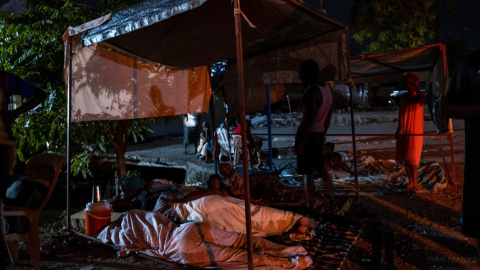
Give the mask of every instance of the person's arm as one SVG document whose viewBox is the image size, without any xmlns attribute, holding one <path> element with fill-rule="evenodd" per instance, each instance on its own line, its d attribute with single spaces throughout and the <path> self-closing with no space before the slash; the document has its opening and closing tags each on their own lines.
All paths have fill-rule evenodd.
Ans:
<svg viewBox="0 0 480 270">
<path fill-rule="evenodd" d="M 21 114 L 26 112 L 34 108 L 40 104 L 47 98 L 47 94 L 43 91 L 39 89 L 37 89 L 32 97 L 15 110 L 7 112 L 10 123 L 13 123 Z"/>
</svg>

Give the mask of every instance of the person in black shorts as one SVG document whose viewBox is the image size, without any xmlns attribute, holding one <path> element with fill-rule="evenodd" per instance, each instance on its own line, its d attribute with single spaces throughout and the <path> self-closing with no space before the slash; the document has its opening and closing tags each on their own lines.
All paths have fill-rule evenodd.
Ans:
<svg viewBox="0 0 480 270">
<path fill-rule="evenodd" d="M 323 147 L 325 140 L 325 134 L 330 124 L 331 110 L 333 99 L 331 90 L 328 84 L 323 81 L 321 75 L 318 65 L 314 60 L 308 60 L 301 64 L 299 75 L 305 88 L 302 103 L 303 116 L 295 138 L 295 152 L 297 156 L 297 166 L 299 174 L 304 174 L 304 186 L 307 205 L 312 210 L 315 190 L 314 179 L 315 173 L 319 174 L 322 178 L 326 193 L 334 207 L 337 208 L 334 196 L 333 184 L 331 178 L 327 172 L 324 165 L 324 154 Z"/>
</svg>

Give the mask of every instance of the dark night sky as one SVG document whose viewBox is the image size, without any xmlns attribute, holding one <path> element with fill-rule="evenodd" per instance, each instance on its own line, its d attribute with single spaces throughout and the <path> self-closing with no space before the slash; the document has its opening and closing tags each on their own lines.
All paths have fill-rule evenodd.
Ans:
<svg viewBox="0 0 480 270">
<path fill-rule="evenodd" d="M 444 27 L 442 33 L 442 42 L 446 36 L 456 38 L 465 38 L 470 46 L 470 49 L 480 48 L 480 1 L 476 0 L 452 0 L 457 7 L 457 11 L 453 13 L 443 9 L 440 14 L 444 23 Z M 323 7 L 326 11 L 328 16 L 343 24 L 347 24 L 348 12 L 348 8 L 353 4 L 353 0 L 323 0 L 324 5 Z M 0 10 L 3 11 L 21 13 L 25 7 L 26 0 L 0 0 Z M 353 41 L 351 41 L 352 55 L 360 54 L 360 47 Z M 320 4 L 320 0 L 303 0 L 317 10 Z M 90 3 L 98 2 L 95 0 L 78 0 L 79 2 Z M 350 28 L 350 34 L 352 34 L 352 30 Z"/>
</svg>

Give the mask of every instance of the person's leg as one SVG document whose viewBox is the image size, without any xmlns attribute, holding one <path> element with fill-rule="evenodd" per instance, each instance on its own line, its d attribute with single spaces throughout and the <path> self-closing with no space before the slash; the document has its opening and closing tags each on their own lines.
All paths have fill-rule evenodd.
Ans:
<svg viewBox="0 0 480 270">
<path fill-rule="evenodd" d="M 329 175 L 326 169 L 324 169 L 321 174 L 322 175 L 322 179 L 325 189 L 326 194 L 330 200 L 334 208 L 334 211 L 338 211 L 338 207 L 335 199 L 333 182 L 332 181 L 330 174 Z"/>
<path fill-rule="evenodd" d="M 314 181 L 314 174 L 308 173 L 307 172 L 304 176 L 304 187 L 305 193 L 306 205 L 309 209 L 313 210 L 314 204 L 314 194 L 315 190 Z"/>
<path fill-rule="evenodd" d="M 418 167 L 419 166 L 406 164 L 405 167 L 406 172 L 409 179 L 409 182 L 405 187 L 414 191 L 418 191 L 419 190 L 418 181 Z"/>
<path fill-rule="evenodd" d="M 411 188 L 415 191 L 417 191 L 419 190 L 418 179 L 418 166 L 416 165 L 410 165 L 411 167 L 411 173 L 413 180 L 413 188 Z"/>
<path fill-rule="evenodd" d="M 410 189 L 414 188 L 413 187 L 413 176 L 411 172 L 411 168 L 410 166 L 406 164 L 405 166 L 405 170 L 408 178 L 408 182 L 406 186 L 405 184 L 405 188 Z"/>
</svg>

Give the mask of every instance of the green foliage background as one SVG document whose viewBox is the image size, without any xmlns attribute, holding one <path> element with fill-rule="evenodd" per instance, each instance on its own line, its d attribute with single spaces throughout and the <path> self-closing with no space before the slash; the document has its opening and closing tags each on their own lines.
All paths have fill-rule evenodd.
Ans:
<svg viewBox="0 0 480 270">
<path fill-rule="evenodd" d="M 66 143 L 66 104 L 65 85 L 63 75 L 64 55 L 63 34 L 69 26 L 76 26 L 105 14 L 111 13 L 137 2 L 136 0 L 108 0 L 100 1 L 98 11 L 70 0 L 34 0 L 28 1 L 26 13 L 19 15 L 5 16 L 0 21 L 0 68 L 16 75 L 31 83 L 49 94 L 49 98 L 34 110 L 20 117 L 13 129 L 16 140 L 20 160 L 24 160 L 33 154 L 47 150 L 51 152 L 65 153 Z M 71 147 L 73 156 L 72 169 L 74 175 L 81 174 L 85 177 L 91 174 L 88 166 L 93 154 L 106 151 L 109 144 L 105 130 L 114 133 L 118 123 L 114 121 L 77 122 L 72 125 Z M 129 133 L 125 140 L 131 140 L 135 142 L 144 139 L 143 135 L 149 131 L 150 124 L 158 119 L 143 119 L 128 122 Z"/>
<path fill-rule="evenodd" d="M 353 38 L 360 44 L 365 46 L 364 54 L 378 53 L 399 50 L 427 45 L 431 41 L 438 42 L 438 38 L 442 24 L 440 19 L 439 12 L 440 8 L 447 8 L 453 11 L 453 5 L 451 0 L 425 0 L 421 1 L 403 0 L 354 0 L 354 6 L 349 13 L 350 22 L 354 27 L 354 31 Z"/>
</svg>

